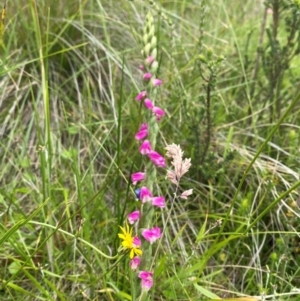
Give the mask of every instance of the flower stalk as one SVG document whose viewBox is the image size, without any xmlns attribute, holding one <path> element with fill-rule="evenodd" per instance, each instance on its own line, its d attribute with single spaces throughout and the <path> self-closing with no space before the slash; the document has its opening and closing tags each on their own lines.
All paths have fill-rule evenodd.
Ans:
<svg viewBox="0 0 300 301">
<path fill-rule="evenodd" d="M 147 292 L 151 289 L 154 280 L 155 261 L 163 234 L 162 229 L 155 224 L 154 213 L 158 210 L 164 210 L 166 207 L 166 201 L 164 196 L 160 195 L 160 192 L 156 193 L 157 173 L 166 168 L 166 161 L 163 155 L 156 150 L 159 128 L 159 123 L 166 114 L 162 108 L 156 105 L 158 97 L 158 92 L 164 82 L 157 77 L 156 73 L 158 68 L 157 53 L 157 39 L 155 35 L 155 30 L 153 17 L 149 11 L 146 18 L 146 23 L 143 33 L 143 47 L 142 54 L 144 57 L 144 64 L 138 67 L 143 73 L 142 78 L 145 84 L 144 89 L 138 93 L 135 99 L 144 109 L 143 119 L 135 136 L 135 138 L 139 146 L 138 150 L 143 157 L 143 161 L 145 166 L 142 171 L 137 171 L 131 175 L 132 184 L 137 186 L 134 190 L 137 202 L 139 202 L 138 209 L 132 212 L 127 215 L 127 222 L 125 227 L 120 227 L 121 231 L 118 236 L 122 241 L 120 251 L 124 251 L 129 254 L 130 262 L 130 268 L 137 273 L 137 279 L 139 278 L 140 282 L 133 285 L 134 289 L 133 296 L 140 296 L 136 299 L 140 301 L 148 300 L 148 296 Z M 176 195 L 178 189 L 181 176 L 186 172 L 190 166 L 190 159 L 182 160 L 182 152 L 180 148 L 170 146 L 167 150 L 168 157 L 172 151 L 181 158 L 173 158 L 172 162 L 176 171 L 168 171 L 167 176 L 174 183 L 176 183 Z M 191 194 L 191 191 L 187 191 L 182 194 L 182 198 L 185 198 Z M 137 235 L 133 235 L 133 228 L 136 229 Z M 131 228 L 128 224 L 135 225 Z M 170 211 L 167 218 L 170 219 Z M 153 248 L 155 251 L 153 257 Z M 138 235 L 143 238 L 141 240 Z"/>
</svg>

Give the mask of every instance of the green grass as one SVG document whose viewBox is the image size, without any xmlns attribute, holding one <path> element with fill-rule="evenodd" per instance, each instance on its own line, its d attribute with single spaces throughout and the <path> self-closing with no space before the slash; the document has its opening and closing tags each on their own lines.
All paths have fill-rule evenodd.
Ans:
<svg viewBox="0 0 300 301">
<path fill-rule="evenodd" d="M 159 245 L 154 270 L 154 285 L 148 295 L 148 300 L 203 300 L 257 296 L 259 300 L 300 300 L 299 197 L 299 154 L 300 136 L 299 54 L 296 50 L 300 32 L 297 28 L 288 61 L 289 65 L 286 69 L 278 64 L 286 58 L 285 54 L 274 58 L 276 42 L 266 31 L 275 27 L 271 14 L 267 14 L 263 40 L 259 42 L 265 7 L 258 1 L 247 0 L 195 1 L 155 1 L 163 13 L 162 17 L 147 1 L 84 0 L 58 1 L 8 1 L 3 42 L 0 54 L 0 300 L 133 300 L 132 284 L 137 276 L 130 271 L 127 257 L 117 256 L 120 243 L 118 236 L 119 225 L 123 225 L 127 214 L 135 208 L 134 188 L 130 182 L 130 174 L 144 167 L 134 138 L 142 119 L 141 111 L 134 98 L 143 86 L 138 66 L 142 63 L 142 32 L 147 12 L 151 11 L 154 16 L 158 39 L 159 76 L 164 82 L 158 93 L 159 106 L 166 110 L 166 117 L 160 122 L 156 149 L 163 154 L 166 144 L 180 144 L 185 156 L 191 159 L 192 167 L 181 182 L 181 189 L 194 189 L 193 196 L 172 204 L 174 188 L 165 178 L 165 170 L 159 170 L 154 188 L 167 198 L 167 209 L 155 212 L 154 219 L 165 231 L 161 244 L 153 244 L 153 253 Z M 282 8 L 277 39 L 282 50 L 291 32 L 285 25 L 285 19 L 292 16 L 292 7 Z M 214 62 L 214 80 L 211 84 L 210 104 L 211 124 L 209 141 L 207 135 L 207 81 Z M 208 62 L 200 65 L 199 54 Z M 226 59 L 221 63 L 215 63 L 221 55 Z M 274 79 L 273 70 L 279 70 L 278 77 Z M 173 22 L 169 26 L 165 18 Z"/>
</svg>

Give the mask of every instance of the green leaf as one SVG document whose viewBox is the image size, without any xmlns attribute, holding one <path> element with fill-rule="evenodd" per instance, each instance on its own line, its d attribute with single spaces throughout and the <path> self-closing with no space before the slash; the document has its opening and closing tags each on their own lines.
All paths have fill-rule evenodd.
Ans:
<svg viewBox="0 0 300 301">
<path fill-rule="evenodd" d="M 211 299 L 221 300 L 218 296 L 210 291 L 209 291 L 203 287 L 195 283 L 194 282 L 194 287 L 203 295 Z"/>
<path fill-rule="evenodd" d="M 197 242 L 201 241 L 204 237 L 207 223 L 207 214 L 204 222 L 197 236 L 196 242 Z"/>
<path fill-rule="evenodd" d="M 17 261 L 12 262 L 8 267 L 8 270 L 11 275 L 13 275 L 18 272 L 18 271 L 21 267 L 20 263 Z"/>
</svg>

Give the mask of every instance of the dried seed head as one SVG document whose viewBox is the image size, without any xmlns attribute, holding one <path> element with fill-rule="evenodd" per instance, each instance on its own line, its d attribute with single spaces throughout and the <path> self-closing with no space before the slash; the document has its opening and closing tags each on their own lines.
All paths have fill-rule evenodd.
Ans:
<svg viewBox="0 0 300 301">
<path fill-rule="evenodd" d="M 180 196 L 180 198 L 185 199 L 187 199 L 188 195 L 189 196 L 193 193 L 193 189 L 191 189 L 184 191 Z"/>
<path fill-rule="evenodd" d="M 167 174 L 167 178 L 173 183 L 177 185 L 184 174 L 188 172 L 188 171 L 191 166 L 191 159 L 183 159 L 183 152 L 180 147 L 180 146 L 175 144 L 171 144 L 166 147 L 167 152 L 166 156 L 172 159 L 171 163 L 174 167 L 174 171 L 168 171 Z"/>
<path fill-rule="evenodd" d="M 173 143 L 174 144 L 169 145 L 168 144 L 166 148 L 165 148 L 167 151 L 166 156 L 173 159 L 180 158 L 182 159 L 183 153 L 183 152 L 180 147 L 180 146 Z"/>
</svg>

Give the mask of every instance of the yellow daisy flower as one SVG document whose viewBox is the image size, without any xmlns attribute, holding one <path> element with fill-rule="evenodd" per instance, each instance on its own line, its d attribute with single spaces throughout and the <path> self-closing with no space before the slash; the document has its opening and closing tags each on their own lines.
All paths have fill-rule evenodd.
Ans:
<svg viewBox="0 0 300 301">
<path fill-rule="evenodd" d="M 134 238 L 132 234 L 133 230 L 133 229 L 129 227 L 129 226 L 126 222 L 126 227 L 124 227 L 124 228 L 120 226 L 120 228 L 122 232 L 118 234 L 119 238 L 123 240 L 122 243 L 121 250 L 128 251 L 130 259 L 132 259 L 135 255 L 137 256 L 141 256 L 142 254 L 141 246 L 141 242 L 139 238 L 135 236 Z"/>
</svg>

